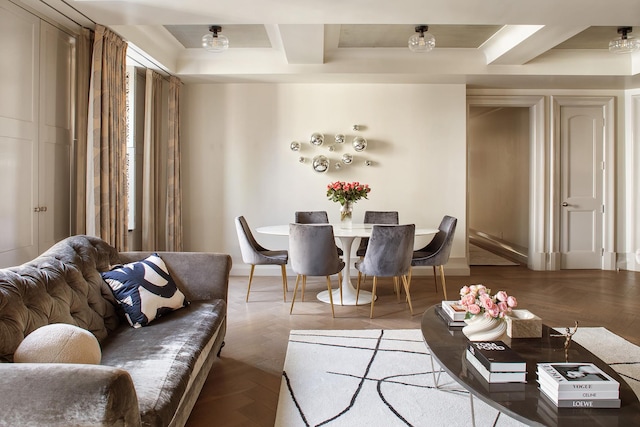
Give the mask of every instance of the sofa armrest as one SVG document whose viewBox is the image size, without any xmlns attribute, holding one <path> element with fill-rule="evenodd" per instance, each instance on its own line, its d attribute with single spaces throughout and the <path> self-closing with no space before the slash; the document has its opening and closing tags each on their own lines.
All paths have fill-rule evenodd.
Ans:
<svg viewBox="0 0 640 427">
<path fill-rule="evenodd" d="M 97 365 L 62 364 L 8 363 L 0 363 L 0 426 L 33 426 L 37 425 L 58 426 L 80 425 L 85 426 L 141 426 L 141 421 L 137 398 L 131 377 L 127 371 L 121 369 Z"/>
<path fill-rule="evenodd" d="M 164 261 L 178 286 L 185 294 L 189 300 L 201 300 L 220 299 L 227 300 L 228 284 L 232 261 L 230 255 L 218 253 L 194 252 L 157 252 Z M 139 252 L 122 252 L 118 255 L 122 264 L 144 259 L 154 252 L 137 251 Z"/>
</svg>

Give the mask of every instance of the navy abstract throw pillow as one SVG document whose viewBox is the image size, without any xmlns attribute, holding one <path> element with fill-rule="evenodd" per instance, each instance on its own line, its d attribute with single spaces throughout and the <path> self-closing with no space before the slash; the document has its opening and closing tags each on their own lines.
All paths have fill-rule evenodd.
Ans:
<svg viewBox="0 0 640 427">
<path fill-rule="evenodd" d="M 134 328 L 145 326 L 156 318 L 189 304 L 183 293 L 178 289 L 165 264 L 158 254 L 154 253 L 144 260 L 115 267 L 110 271 L 101 273 L 103 278 L 111 288 L 114 295 L 124 310 L 126 318 Z"/>
</svg>

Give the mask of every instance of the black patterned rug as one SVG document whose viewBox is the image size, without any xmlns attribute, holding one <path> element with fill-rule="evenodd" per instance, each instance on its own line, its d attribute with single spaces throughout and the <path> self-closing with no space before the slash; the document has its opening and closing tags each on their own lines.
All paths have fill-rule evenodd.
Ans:
<svg viewBox="0 0 640 427">
<path fill-rule="evenodd" d="M 428 349 L 419 330 L 297 330 L 291 331 L 284 367 L 275 425 L 279 427 L 310 426 L 367 426 L 471 426 L 470 395 L 445 373 L 441 373 L 438 382 L 439 388 L 434 387 L 434 375 L 440 371 L 437 364 L 432 368 Z M 611 365 L 640 396 L 640 348 L 603 328 L 585 328 L 578 329 L 573 339 Z M 497 411 L 478 399 L 473 399 L 475 424 L 479 426 L 519 426 L 523 424 Z"/>
</svg>

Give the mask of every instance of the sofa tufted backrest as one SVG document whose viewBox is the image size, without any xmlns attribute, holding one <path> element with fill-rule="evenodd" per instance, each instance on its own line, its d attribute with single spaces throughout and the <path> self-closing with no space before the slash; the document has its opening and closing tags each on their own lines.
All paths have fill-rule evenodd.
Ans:
<svg viewBox="0 0 640 427">
<path fill-rule="evenodd" d="M 22 265 L 0 270 L 0 361 L 12 361 L 13 354 L 26 335 L 44 325 L 55 323 L 65 323 L 75 325 L 88 330 L 101 342 L 120 324 L 120 319 L 116 311 L 117 304 L 109 288 L 102 279 L 100 271 L 108 270 L 111 264 L 117 264 L 118 254 L 115 249 L 99 238 L 78 235 L 66 238 L 53 246 L 39 257 Z"/>
</svg>

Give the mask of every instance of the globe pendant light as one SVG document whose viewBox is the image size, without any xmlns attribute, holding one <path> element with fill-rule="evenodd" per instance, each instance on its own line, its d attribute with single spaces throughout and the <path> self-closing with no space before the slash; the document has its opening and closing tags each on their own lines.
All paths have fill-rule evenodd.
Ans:
<svg viewBox="0 0 640 427">
<path fill-rule="evenodd" d="M 420 25 L 415 27 L 416 34 L 411 36 L 408 41 L 408 45 L 409 49 L 413 52 L 420 53 L 428 52 L 434 49 L 435 45 L 435 38 L 432 34 L 428 33 L 428 26 L 424 25 Z"/>
<path fill-rule="evenodd" d="M 221 32 L 222 28 L 221 26 L 213 25 L 209 27 L 210 34 L 205 34 L 202 38 L 202 47 L 206 50 L 210 52 L 219 53 L 225 51 L 229 45 L 229 41 L 227 37 L 217 33 Z"/>
<path fill-rule="evenodd" d="M 611 40 L 609 44 L 609 51 L 615 53 L 622 54 L 627 53 L 631 53 L 640 50 L 640 40 L 632 36 L 627 35 L 632 31 L 632 27 L 619 27 L 617 31 L 621 36 L 618 38 Z"/>
</svg>

